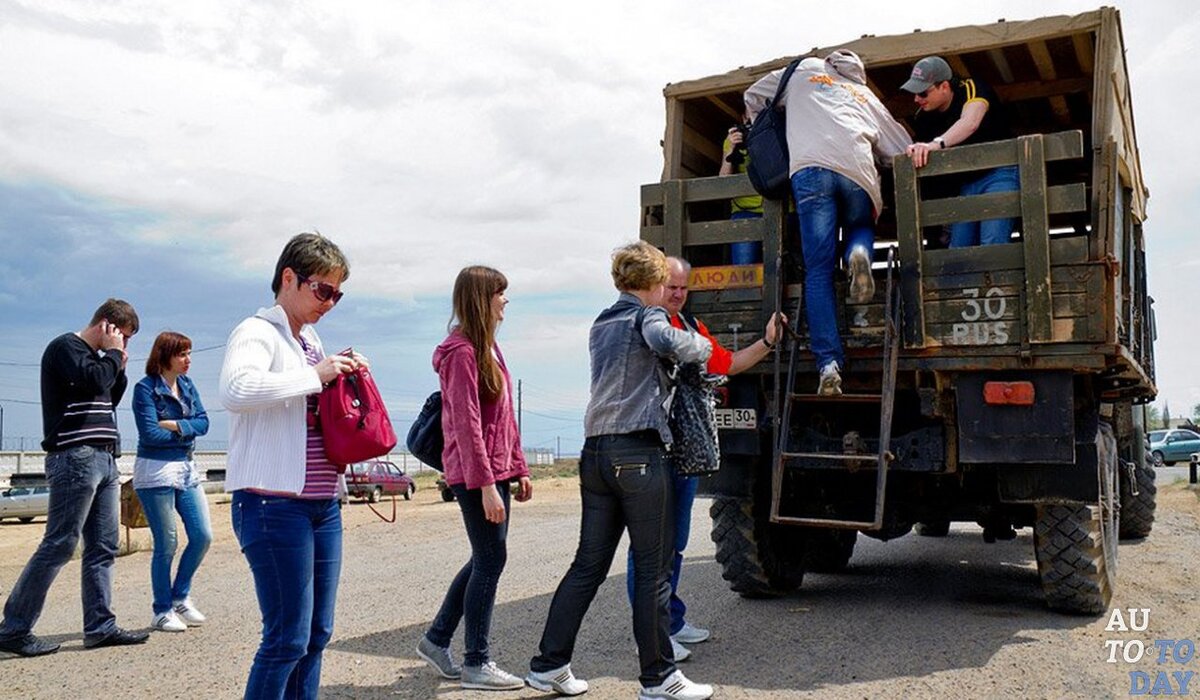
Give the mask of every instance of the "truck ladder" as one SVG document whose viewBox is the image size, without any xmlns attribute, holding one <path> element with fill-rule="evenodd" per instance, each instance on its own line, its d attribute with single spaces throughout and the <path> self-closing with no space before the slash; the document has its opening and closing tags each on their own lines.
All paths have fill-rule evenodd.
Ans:
<svg viewBox="0 0 1200 700">
<path fill-rule="evenodd" d="M 779 392 L 780 357 L 776 356 L 776 415 L 780 417 L 775 423 L 775 437 L 770 522 L 834 528 L 880 530 L 883 524 L 888 465 L 895 458 L 889 449 L 894 403 L 899 347 L 899 309 L 894 288 L 895 252 L 893 247 L 888 254 L 885 307 L 883 370 L 880 394 L 846 394 L 836 397 L 830 397 L 796 393 L 795 388 L 797 358 L 799 354 L 799 334 L 790 333 L 789 357 L 785 392 Z M 796 459 L 812 459 L 856 463 L 876 461 L 877 472 L 873 521 L 861 521 L 781 515 L 780 507 L 784 473 L 788 462 Z M 880 404 L 879 452 L 875 454 L 807 453 L 788 451 L 792 405 L 797 402 L 859 402 Z M 798 300 L 795 319 L 799 318 L 802 304 Z"/>
</svg>

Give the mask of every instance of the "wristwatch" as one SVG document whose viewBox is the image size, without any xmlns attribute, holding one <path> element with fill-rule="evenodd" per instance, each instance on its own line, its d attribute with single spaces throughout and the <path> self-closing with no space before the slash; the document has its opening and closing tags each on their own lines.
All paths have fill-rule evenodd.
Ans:
<svg viewBox="0 0 1200 700">
<path fill-rule="evenodd" d="M 944 150 L 946 148 L 945 139 L 942 137 L 938 137 L 934 139 L 934 142 L 938 144 L 939 148 Z"/>
</svg>

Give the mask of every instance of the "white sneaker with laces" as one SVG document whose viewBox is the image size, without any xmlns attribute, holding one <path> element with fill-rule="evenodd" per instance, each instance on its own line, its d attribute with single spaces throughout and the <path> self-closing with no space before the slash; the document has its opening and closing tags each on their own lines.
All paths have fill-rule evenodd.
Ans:
<svg viewBox="0 0 1200 700">
<path fill-rule="evenodd" d="M 710 631 L 706 629 L 695 627 L 685 622 L 681 628 L 676 634 L 672 635 L 672 639 L 681 643 L 692 644 L 706 642 L 710 637 Z"/>
<path fill-rule="evenodd" d="M 174 612 L 189 626 L 201 626 L 207 619 L 191 602 L 189 597 L 184 599 L 174 602 Z"/>
<path fill-rule="evenodd" d="M 671 637 L 671 643 L 674 661 L 679 662 L 685 661 L 690 657 L 692 652 L 686 647 L 681 644 L 673 637 Z"/>
<path fill-rule="evenodd" d="M 848 299 L 852 303 L 859 304 L 868 302 L 874 297 L 875 289 L 874 279 L 871 273 L 871 260 L 869 252 L 863 246 L 856 246 L 851 251 L 848 257 L 847 273 L 850 281 Z"/>
<path fill-rule="evenodd" d="M 841 379 L 838 366 L 836 361 L 831 361 L 821 368 L 818 391 L 818 395 L 823 396 L 842 396 Z"/>
<path fill-rule="evenodd" d="M 161 631 L 175 633 L 187 631 L 187 626 L 172 609 L 165 612 L 156 614 L 153 618 L 152 623 L 153 629 Z"/>
<path fill-rule="evenodd" d="M 524 681 L 532 688 L 545 692 L 553 692 L 566 696 L 574 696 L 586 693 L 589 687 L 587 681 L 575 677 L 568 664 L 560 668 L 544 672 L 529 671 Z"/>
<path fill-rule="evenodd" d="M 639 700 L 655 700 L 659 699 L 674 700 L 706 700 L 713 695 L 713 689 L 711 685 L 694 683 L 685 677 L 680 671 L 676 670 L 664 680 L 662 684 L 652 687 L 643 687 L 639 694 Z"/>
</svg>

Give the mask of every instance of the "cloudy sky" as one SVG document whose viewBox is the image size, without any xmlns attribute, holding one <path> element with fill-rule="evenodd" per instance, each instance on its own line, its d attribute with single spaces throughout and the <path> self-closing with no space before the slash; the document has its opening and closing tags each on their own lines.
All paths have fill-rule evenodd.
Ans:
<svg viewBox="0 0 1200 700">
<path fill-rule="evenodd" d="M 196 349 L 192 374 L 213 410 L 224 338 L 240 319 L 271 300 L 269 280 L 278 249 L 295 232 L 317 228 L 344 248 L 353 266 L 344 301 L 319 327 L 329 348 L 353 345 L 372 358 L 398 427 L 404 429 L 435 382 L 429 353 L 445 333 L 452 280 L 463 264 L 487 263 L 509 274 L 511 303 L 501 337 L 514 376 L 523 382 L 526 445 L 577 450 L 587 392 L 586 332 L 592 318 L 613 296 L 606 266 L 609 251 L 636 236 L 638 187 L 661 174 L 662 86 L 857 38 L 1096 9 L 1095 2 L 1030 0 L 880 3 L 710 2 L 464 2 L 456 0 L 389 2 L 88 2 L 0 0 L 0 396 L 6 449 L 41 438 L 36 365 L 49 338 L 82 327 L 98 303 L 110 295 L 134 302 L 144 328 L 131 347 L 137 377 L 155 333 L 170 328 L 192 336 Z M 1200 5 L 1145 1 L 1121 8 L 1144 170 L 1152 194 L 1147 225 L 1153 294 L 1157 301 L 1159 387 L 1176 416 L 1200 401 L 1200 364 L 1191 359 L 1200 245 L 1187 214 L 1199 197 L 1197 130 L 1186 126 L 1198 98 L 1195 47 L 1200 45 Z M 211 445 L 224 441 L 225 418 L 216 410 Z M 134 434 L 126 405 L 121 416 L 126 435 Z"/>
</svg>

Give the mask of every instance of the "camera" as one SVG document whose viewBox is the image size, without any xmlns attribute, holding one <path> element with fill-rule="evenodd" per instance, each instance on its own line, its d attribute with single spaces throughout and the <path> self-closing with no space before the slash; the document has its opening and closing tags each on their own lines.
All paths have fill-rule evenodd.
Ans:
<svg viewBox="0 0 1200 700">
<path fill-rule="evenodd" d="M 734 126 L 742 137 L 742 143 L 737 145 L 726 158 L 726 162 L 735 166 L 740 166 L 745 162 L 746 154 L 746 145 L 749 135 L 749 124 L 741 123 Z"/>
</svg>

